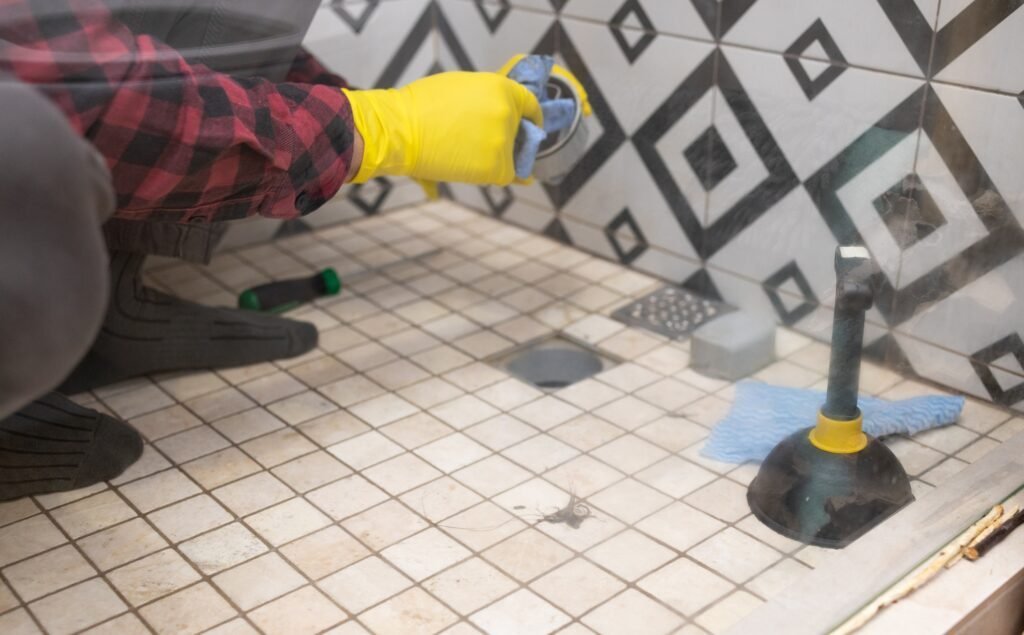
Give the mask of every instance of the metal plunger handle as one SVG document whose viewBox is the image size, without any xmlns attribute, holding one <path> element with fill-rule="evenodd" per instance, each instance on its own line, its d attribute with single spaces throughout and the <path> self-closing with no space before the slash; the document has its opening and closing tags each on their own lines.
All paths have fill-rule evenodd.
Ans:
<svg viewBox="0 0 1024 635">
<path fill-rule="evenodd" d="M 841 246 L 836 249 L 835 264 L 837 277 L 836 304 L 834 318 L 829 376 L 826 401 L 822 409 L 822 415 L 837 421 L 852 421 L 861 415 L 858 406 L 859 376 L 866 311 L 873 305 L 873 282 L 876 271 L 866 248 L 858 246 Z"/>
</svg>

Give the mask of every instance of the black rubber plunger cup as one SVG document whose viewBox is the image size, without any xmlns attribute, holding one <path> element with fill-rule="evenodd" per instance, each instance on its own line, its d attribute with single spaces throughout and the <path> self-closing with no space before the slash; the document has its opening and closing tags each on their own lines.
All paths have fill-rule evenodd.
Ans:
<svg viewBox="0 0 1024 635">
<path fill-rule="evenodd" d="M 827 396 L 816 425 L 797 432 L 780 442 L 763 462 L 747 493 L 748 504 L 756 517 L 776 532 L 808 544 L 832 548 L 845 546 L 913 500 L 908 477 L 895 455 L 884 444 L 862 433 L 862 416 L 857 404 L 865 314 L 872 304 L 875 269 L 867 250 L 862 247 L 838 247 L 836 254 L 837 289 Z"/>
</svg>

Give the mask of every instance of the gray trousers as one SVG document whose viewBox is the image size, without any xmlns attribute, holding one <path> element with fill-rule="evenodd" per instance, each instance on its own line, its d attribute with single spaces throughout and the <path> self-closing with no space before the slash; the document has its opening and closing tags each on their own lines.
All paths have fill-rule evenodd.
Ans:
<svg viewBox="0 0 1024 635">
<path fill-rule="evenodd" d="M 144 253 L 208 262 L 224 224 L 200 224 L 110 219 L 115 203 L 110 176 L 100 156 L 73 131 L 62 114 L 32 87 L 0 78 L 0 258 L 0 419 L 58 386 L 88 350 L 100 328 L 107 306 L 109 290 L 107 249 Z M 153 36 L 178 49 L 188 60 L 236 75 L 258 75 L 280 81 L 287 72 L 320 2 L 313 0 L 107 0 L 120 19 L 133 30 Z M 43 10 L 66 11 L 64 0 L 31 0 Z"/>
<path fill-rule="evenodd" d="M 109 173 L 101 157 L 73 130 L 62 113 L 33 88 L 14 82 L 0 82 L 0 101 L 4 113 L 0 120 L 0 150 L 4 159 L 0 168 L 0 418 L 55 388 L 87 351 L 101 325 L 107 306 L 109 275 L 101 224 L 113 213 L 115 200 Z"/>
<path fill-rule="evenodd" d="M 216 71 L 238 76 L 259 76 L 274 81 L 283 81 L 320 4 L 319 0 L 106 0 L 118 19 L 136 33 L 150 35 L 174 48 L 192 64 L 201 63 Z M 214 248 L 225 232 L 225 223 L 184 223 L 153 221 L 134 221 L 117 219 L 106 224 L 104 234 L 110 249 L 173 257 L 201 263 L 209 262 Z"/>
</svg>

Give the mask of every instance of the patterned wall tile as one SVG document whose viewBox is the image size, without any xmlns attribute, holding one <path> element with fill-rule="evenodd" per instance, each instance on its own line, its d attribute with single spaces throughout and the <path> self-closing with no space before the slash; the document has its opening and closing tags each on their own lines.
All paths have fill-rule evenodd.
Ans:
<svg viewBox="0 0 1024 635">
<path fill-rule="evenodd" d="M 816 0 L 756 0 L 721 38 L 723 42 L 754 47 L 774 52 L 796 54 L 825 61 L 831 58 L 827 44 L 829 39 L 849 64 L 922 77 L 924 72 L 901 38 L 901 33 L 893 24 L 905 11 L 921 16 L 919 4 L 908 0 L 881 1 L 867 0 L 856 2 L 823 2 Z M 811 39 L 807 31 L 814 28 L 824 37 Z M 923 23 L 927 26 L 936 18 L 934 11 Z M 885 4 L 897 7 L 888 12 L 882 8 Z"/>
<path fill-rule="evenodd" d="M 934 24 L 911 3 L 894 0 L 879 0 L 880 4 L 887 14 L 921 69 L 929 72 L 937 80 L 1009 92 L 1015 94 L 1024 89 L 1024 72 L 1017 63 L 999 63 L 1003 60 L 1019 59 L 1024 50 L 1020 34 L 1024 24 L 1024 11 L 1019 10 L 1021 3 L 1014 0 L 945 0 L 940 3 L 937 18 Z"/>
<path fill-rule="evenodd" d="M 713 30 L 705 24 L 695 6 L 688 2 L 665 2 L 661 0 L 568 0 L 562 10 L 562 15 L 589 19 L 603 23 L 604 27 L 613 32 L 618 32 L 627 47 L 639 47 L 644 39 L 642 31 L 680 35 L 707 40 L 713 40 Z"/>
</svg>

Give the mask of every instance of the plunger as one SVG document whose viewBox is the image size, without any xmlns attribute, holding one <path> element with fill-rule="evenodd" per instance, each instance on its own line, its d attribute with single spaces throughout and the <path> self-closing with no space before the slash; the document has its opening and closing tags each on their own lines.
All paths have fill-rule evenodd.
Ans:
<svg viewBox="0 0 1024 635">
<path fill-rule="evenodd" d="M 909 479 L 900 462 L 887 446 L 862 432 L 863 417 L 857 403 L 861 354 L 866 311 L 872 306 L 876 271 L 867 249 L 857 246 L 837 247 L 835 262 L 837 285 L 828 386 L 826 400 L 819 412 L 816 425 L 792 434 L 777 445 L 763 462 L 747 493 L 748 504 L 758 519 L 776 532 L 804 543 L 831 548 L 842 548 L 913 500 Z"/>
</svg>

